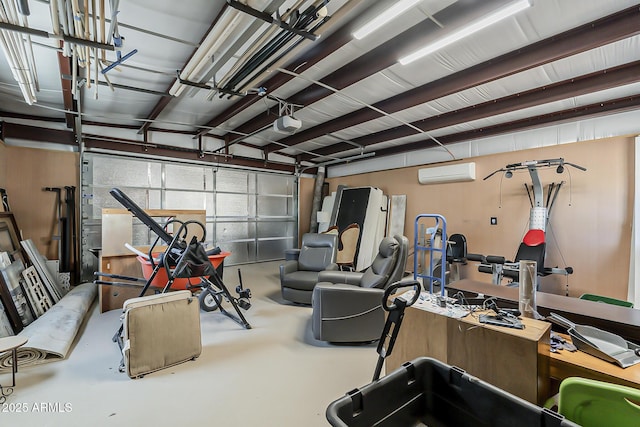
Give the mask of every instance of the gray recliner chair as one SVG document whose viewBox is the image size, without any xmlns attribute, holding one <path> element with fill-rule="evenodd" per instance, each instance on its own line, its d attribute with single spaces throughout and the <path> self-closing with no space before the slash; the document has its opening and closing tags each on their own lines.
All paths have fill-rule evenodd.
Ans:
<svg viewBox="0 0 640 427">
<path fill-rule="evenodd" d="M 312 319 L 312 328 L 314 337 L 319 340 L 333 342 L 367 342 L 379 339 L 385 322 L 385 316 L 381 303 L 386 287 L 402 279 L 408 256 L 408 238 L 399 236 L 384 238 L 379 246 L 379 252 L 370 266 L 364 272 L 334 271 L 324 271 L 319 274 L 318 283 L 313 290 L 312 303 L 313 308 Z"/>
<path fill-rule="evenodd" d="M 314 287 L 318 281 L 318 275 L 320 271 L 338 269 L 336 262 L 337 246 L 337 242 L 338 236 L 334 234 L 327 234 L 305 233 L 302 238 L 302 244 L 297 259 L 284 261 L 286 262 L 280 265 L 280 278 L 282 294 L 283 298 L 289 301 L 302 304 L 311 304 L 311 298 Z"/>
</svg>

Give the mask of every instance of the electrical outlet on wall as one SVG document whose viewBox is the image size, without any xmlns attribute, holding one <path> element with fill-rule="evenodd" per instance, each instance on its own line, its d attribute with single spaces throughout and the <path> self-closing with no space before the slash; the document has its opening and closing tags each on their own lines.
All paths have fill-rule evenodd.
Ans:
<svg viewBox="0 0 640 427">
<path fill-rule="evenodd" d="M 490 220 L 490 224 L 493 225 L 497 225 L 498 221 L 497 222 L 497 217 L 491 217 Z"/>
</svg>

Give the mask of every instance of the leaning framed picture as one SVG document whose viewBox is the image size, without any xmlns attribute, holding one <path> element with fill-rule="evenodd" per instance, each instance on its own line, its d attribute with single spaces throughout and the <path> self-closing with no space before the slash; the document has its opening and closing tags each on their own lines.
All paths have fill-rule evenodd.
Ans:
<svg viewBox="0 0 640 427">
<path fill-rule="evenodd" d="M 12 294 L 12 286 L 8 285 L 4 273 L 3 275 L 4 270 L 0 270 L 0 302 L 4 308 L 5 313 L 13 330 L 14 334 L 18 334 L 24 327 L 23 320 L 14 301 L 14 298 Z"/>
<path fill-rule="evenodd" d="M 0 301 L 0 338 L 11 336 L 15 335 L 14 331 L 3 304 Z"/>
<path fill-rule="evenodd" d="M 12 261 L 20 261 L 25 262 L 26 258 L 20 243 L 20 233 L 13 213 L 9 212 L 0 212 L 0 252 L 8 252 L 9 255 Z"/>
<path fill-rule="evenodd" d="M 22 273 L 25 268 L 22 261 L 15 261 L 8 266 L 0 270 L 0 285 L 7 288 L 11 296 L 14 305 L 17 310 L 22 325 L 26 327 L 35 319 L 32 307 L 24 288 L 24 280 Z"/>
</svg>

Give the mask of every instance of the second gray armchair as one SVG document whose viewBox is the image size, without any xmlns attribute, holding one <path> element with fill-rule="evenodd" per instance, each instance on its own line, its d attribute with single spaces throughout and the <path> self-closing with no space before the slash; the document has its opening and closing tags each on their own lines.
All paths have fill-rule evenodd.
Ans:
<svg viewBox="0 0 640 427">
<path fill-rule="evenodd" d="M 371 266 L 363 272 L 335 271 L 326 271 L 319 273 L 318 284 L 314 287 L 312 301 L 312 329 L 315 339 L 332 342 L 365 342 L 379 340 L 385 321 L 385 317 L 381 302 L 386 287 L 402 279 L 408 256 L 408 240 L 405 236 L 385 237 L 379 245 L 379 251 Z"/>
<path fill-rule="evenodd" d="M 319 272 L 327 269 L 337 269 L 336 259 L 337 249 L 337 235 L 328 234 L 307 233 L 303 235 L 301 247 L 296 259 L 286 260 L 280 267 L 280 278 L 282 294 L 283 298 L 296 303 L 305 304 L 310 304 L 312 292 L 318 280 L 318 276 Z"/>
</svg>

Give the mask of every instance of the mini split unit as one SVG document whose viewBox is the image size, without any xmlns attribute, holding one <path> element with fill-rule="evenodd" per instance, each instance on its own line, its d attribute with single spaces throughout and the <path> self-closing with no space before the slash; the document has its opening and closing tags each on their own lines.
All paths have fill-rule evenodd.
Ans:
<svg viewBox="0 0 640 427">
<path fill-rule="evenodd" d="M 475 180 L 476 175 L 474 162 L 464 163 L 435 167 L 420 169 L 418 171 L 418 180 L 420 184 L 434 184 L 452 182 L 458 182 L 471 181 Z"/>
<path fill-rule="evenodd" d="M 280 117 L 274 121 L 273 126 L 273 130 L 280 133 L 291 134 L 300 129 L 302 125 L 301 121 L 289 115 L 284 116 Z"/>
</svg>

